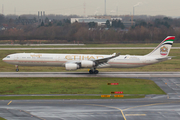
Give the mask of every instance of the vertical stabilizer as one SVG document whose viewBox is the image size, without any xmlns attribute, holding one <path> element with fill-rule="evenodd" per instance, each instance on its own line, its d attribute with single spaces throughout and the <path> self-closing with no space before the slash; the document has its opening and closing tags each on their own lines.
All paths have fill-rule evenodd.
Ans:
<svg viewBox="0 0 180 120">
<path fill-rule="evenodd" d="M 167 57 L 170 51 L 170 50 L 175 38 L 175 36 L 169 36 L 161 42 L 151 53 L 147 54 L 147 56 L 152 56 L 163 57 Z"/>
</svg>

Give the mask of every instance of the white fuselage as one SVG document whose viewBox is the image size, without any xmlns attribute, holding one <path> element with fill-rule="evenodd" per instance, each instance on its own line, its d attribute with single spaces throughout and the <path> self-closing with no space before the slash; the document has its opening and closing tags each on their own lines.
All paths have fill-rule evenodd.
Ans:
<svg viewBox="0 0 180 120">
<path fill-rule="evenodd" d="M 84 54 L 53 54 L 35 53 L 18 53 L 16 54 L 12 54 L 7 57 L 3 59 L 4 62 L 15 65 L 26 66 L 62 66 L 64 67 L 66 63 L 71 63 L 84 61 L 97 60 L 113 56 L 111 55 L 102 55 Z M 98 65 L 97 67 L 100 68 L 108 67 L 111 68 L 124 68 L 139 67 L 156 63 L 162 61 L 156 60 L 156 57 L 142 56 L 135 56 L 125 55 L 121 55 L 119 56 L 118 56 L 109 60 L 108 61 L 107 63 Z"/>
<path fill-rule="evenodd" d="M 99 71 L 95 69 L 98 68 L 128 68 L 139 67 L 148 65 L 171 59 L 172 57 L 173 56 L 168 56 L 169 53 L 172 45 L 175 38 L 174 36 L 168 36 L 151 52 L 149 54 L 142 56 L 121 55 L 115 53 L 111 55 L 103 55 L 83 54 L 54 54 L 34 53 L 20 53 L 8 55 L 7 57 L 3 58 L 3 61 L 10 64 L 16 65 L 17 70 L 16 68 L 17 73 L 19 71 L 18 66 L 54 66 L 61 67 L 59 66 L 65 67 L 66 70 L 75 70 L 83 68 L 91 68 L 89 71 L 90 74 L 98 74 Z"/>
</svg>

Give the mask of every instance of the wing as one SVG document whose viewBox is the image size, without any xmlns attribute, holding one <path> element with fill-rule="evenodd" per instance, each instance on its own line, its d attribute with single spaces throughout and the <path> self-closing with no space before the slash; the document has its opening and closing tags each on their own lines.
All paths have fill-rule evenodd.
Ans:
<svg viewBox="0 0 180 120">
<path fill-rule="evenodd" d="M 108 61 L 109 60 L 116 57 L 120 55 L 120 53 L 116 54 L 117 53 L 112 54 L 112 56 L 100 59 L 92 60 L 88 60 L 94 62 L 95 63 L 95 67 L 99 66 L 99 65 L 107 63 Z M 80 66 L 81 66 L 82 62 L 83 61 L 69 61 L 71 62 L 66 62 L 66 64 L 76 64 Z"/>
<path fill-rule="evenodd" d="M 116 54 L 115 52 L 114 55 L 113 53 L 111 57 L 109 57 L 95 60 L 92 60 L 96 63 L 96 67 L 97 66 L 101 64 L 107 63 L 107 61 L 120 55 L 120 53 Z"/>
</svg>

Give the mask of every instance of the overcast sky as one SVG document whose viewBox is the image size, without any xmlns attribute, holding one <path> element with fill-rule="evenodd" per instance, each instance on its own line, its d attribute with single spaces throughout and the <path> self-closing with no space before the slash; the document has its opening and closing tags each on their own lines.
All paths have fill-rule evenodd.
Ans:
<svg viewBox="0 0 180 120">
<path fill-rule="evenodd" d="M 71 14 L 84 15 L 84 8 L 85 8 L 85 11 L 86 15 L 100 15 L 104 14 L 104 2 L 105 0 L 0 0 L 0 13 L 4 13 L 5 15 L 10 14 L 15 14 L 19 15 L 24 14 L 37 14 L 39 10 L 40 11 L 45 11 L 47 15 L 48 14 L 58 14 L 69 15 Z M 161 15 L 172 16 L 172 17 L 176 16 L 180 16 L 180 0 L 106 0 L 107 3 L 106 5 L 107 7 L 107 14 L 112 15 L 128 15 L 133 14 L 133 5 L 135 9 L 135 15 Z M 84 7 L 84 3 L 85 3 L 85 7 Z M 4 8 L 3 12 L 2 8 Z"/>
</svg>

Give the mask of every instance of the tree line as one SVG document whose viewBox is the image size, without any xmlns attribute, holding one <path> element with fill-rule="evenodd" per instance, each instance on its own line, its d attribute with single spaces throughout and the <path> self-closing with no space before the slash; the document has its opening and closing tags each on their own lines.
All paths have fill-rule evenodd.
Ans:
<svg viewBox="0 0 180 120">
<path fill-rule="evenodd" d="M 135 19 L 135 24 L 129 28 L 125 28 L 124 23 L 119 20 L 113 20 L 111 25 L 109 20 L 105 22 L 107 23 L 103 26 L 99 26 L 95 23 L 91 22 L 92 23 L 80 23 L 76 22 L 71 24 L 70 19 L 66 18 L 58 20 L 53 18 L 51 21 L 47 18 L 40 24 L 34 23 L 36 24 L 29 24 L 25 25 L 21 24 L 15 24 L 14 21 L 20 17 L 15 19 L 9 18 L 4 17 L 6 16 L 0 15 L 0 27 L 5 24 L 8 26 L 6 30 L 0 30 L 0 40 L 18 40 L 23 43 L 24 40 L 48 40 L 52 43 L 61 43 L 65 42 L 68 43 L 72 43 L 75 41 L 79 41 L 79 43 L 158 43 L 162 41 L 166 36 L 172 35 L 176 36 L 176 42 L 180 42 L 180 19 L 176 18 L 162 17 L 164 18 L 155 18 L 150 20 L 142 19 Z"/>
</svg>

